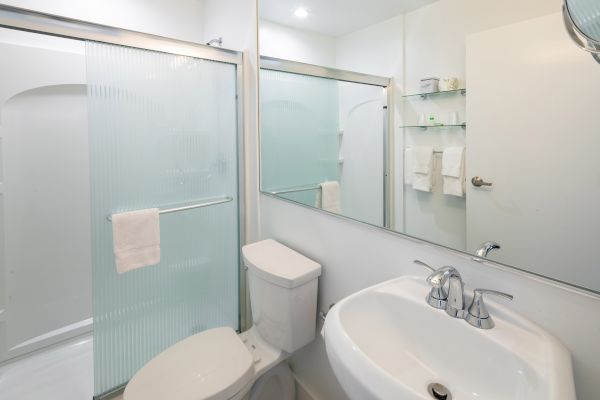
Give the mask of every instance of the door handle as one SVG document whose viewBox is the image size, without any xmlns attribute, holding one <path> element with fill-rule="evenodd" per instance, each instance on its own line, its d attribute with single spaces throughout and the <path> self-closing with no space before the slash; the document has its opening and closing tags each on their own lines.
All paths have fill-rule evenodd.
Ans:
<svg viewBox="0 0 600 400">
<path fill-rule="evenodd" d="M 474 176 L 471 180 L 472 185 L 476 187 L 487 186 L 492 186 L 492 184 L 493 183 L 484 181 L 481 177 L 477 176 L 475 178 Z"/>
</svg>

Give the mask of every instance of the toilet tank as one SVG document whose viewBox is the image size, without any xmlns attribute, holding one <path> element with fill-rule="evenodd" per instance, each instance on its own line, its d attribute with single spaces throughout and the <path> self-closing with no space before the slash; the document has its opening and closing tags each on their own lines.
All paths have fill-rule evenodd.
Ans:
<svg viewBox="0 0 600 400">
<path fill-rule="evenodd" d="M 321 265 L 272 239 L 268 239 L 242 247 L 242 251 L 245 264 L 248 268 L 248 277 L 253 323 L 263 339 L 275 347 L 287 352 L 292 353 L 312 341 L 315 337 L 316 325 L 318 278 L 321 273 Z"/>
</svg>

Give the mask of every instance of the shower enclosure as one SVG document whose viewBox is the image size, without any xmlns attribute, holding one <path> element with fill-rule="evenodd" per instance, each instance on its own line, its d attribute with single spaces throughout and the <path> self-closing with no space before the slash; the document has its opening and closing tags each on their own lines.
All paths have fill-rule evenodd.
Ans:
<svg viewBox="0 0 600 400">
<path fill-rule="evenodd" d="M 242 306 L 239 251 L 243 230 L 241 214 L 242 122 L 240 95 L 242 84 L 242 53 L 234 52 L 0 5 L 0 46 L 7 61 L 0 65 L 2 80 L 7 82 L 0 90 L 0 161 L 0 247 L 0 373 L 18 365 L 21 376 L 36 376 L 25 361 L 13 362 L 14 357 L 47 354 L 58 371 L 65 362 L 89 359 L 92 340 L 83 335 L 93 330 L 93 365 L 71 363 L 69 372 L 94 375 L 94 396 L 101 399 L 122 387 L 141 366 L 166 347 L 194 333 L 217 326 L 230 326 L 239 331 Z M 161 263 L 118 275 L 113 257 L 111 214 L 147 208 L 160 209 Z M 83 338 L 62 354 L 43 349 L 74 337 Z M 5 379 L 0 382 L 0 397 L 16 393 L 9 385 L 15 380 Z M 54 383 L 68 385 L 72 376 Z M 22 392 L 23 399 L 34 394 Z"/>
<path fill-rule="evenodd" d="M 388 111 L 390 78 L 381 77 L 269 57 L 261 56 L 260 84 L 261 162 L 261 191 L 313 207 L 319 207 L 320 183 L 334 181 L 339 184 L 341 211 L 342 215 L 379 226 L 390 226 L 393 217 L 387 204 L 392 204 L 392 195 L 390 173 L 392 163 L 388 156 L 389 146 L 388 126 L 390 121 Z"/>
</svg>

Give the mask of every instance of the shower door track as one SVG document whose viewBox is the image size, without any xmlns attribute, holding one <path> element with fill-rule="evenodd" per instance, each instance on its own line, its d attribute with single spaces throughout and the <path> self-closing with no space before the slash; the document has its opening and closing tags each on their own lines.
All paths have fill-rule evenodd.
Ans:
<svg viewBox="0 0 600 400">
<path fill-rule="evenodd" d="M 175 39 L 74 19 L 36 11 L 0 4 L 0 27 L 64 38 L 83 41 L 92 41 L 178 55 L 231 64 L 236 66 L 237 136 L 238 188 L 238 234 L 240 247 L 238 249 L 239 318 L 240 330 L 246 330 L 246 287 L 245 278 L 241 256 L 241 245 L 245 244 L 245 185 L 244 181 L 245 173 L 244 150 L 244 108 L 243 104 L 244 92 L 244 52 L 214 47 L 203 44 Z"/>
</svg>

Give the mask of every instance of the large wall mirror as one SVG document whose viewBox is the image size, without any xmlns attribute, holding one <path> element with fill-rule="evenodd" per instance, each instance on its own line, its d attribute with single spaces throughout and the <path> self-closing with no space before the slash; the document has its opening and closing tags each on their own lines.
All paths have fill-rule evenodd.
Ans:
<svg viewBox="0 0 600 400">
<path fill-rule="evenodd" d="M 261 192 L 355 219 L 597 292 L 600 288 L 600 266 L 594 251 L 600 234 L 600 130 L 597 118 L 600 101 L 600 65 L 594 52 L 600 38 L 590 38 L 590 33 L 600 33 L 600 15 L 596 2 L 569 0 L 566 8 L 561 0 L 375 0 L 369 1 L 259 0 L 261 167 Z M 566 29 L 564 24 L 585 21 L 584 27 Z"/>
</svg>

